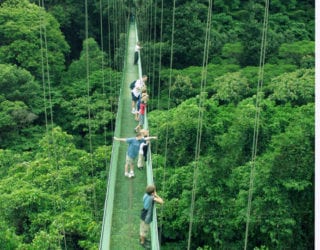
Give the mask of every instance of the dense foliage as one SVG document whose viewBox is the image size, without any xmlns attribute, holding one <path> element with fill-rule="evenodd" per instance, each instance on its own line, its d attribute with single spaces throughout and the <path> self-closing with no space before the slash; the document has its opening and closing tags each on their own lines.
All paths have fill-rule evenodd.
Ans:
<svg viewBox="0 0 320 250">
<path fill-rule="evenodd" d="M 1 2 L 0 15 L 0 78 L 1 93 L 0 98 L 0 138 L 1 142 L 0 157 L 0 197 L 1 201 L 0 225 L 0 244 L 2 249 L 96 249 L 99 241 L 107 175 L 111 149 L 109 143 L 113 128 L 121 75 L 113 66 L 110 54 L 104 53 L 94 39 L 82 37 L 84 45 L 79 46 L 78 42 L 68 44 L 56 18 L 37 4 L 33 4 L 26 1 L 7 0 Z M 123 60 L 123 44 L 117 55 L 117 60 Z M 75 49 L 79 56 L 70 61 Z M 77 32 L 84 34 L 84 27 Z"/>
<path fill-rule="evenodd" d="M 110 142 L 115 116 L 125 48 L 127 21 L 131 13 L 135 14 L 143 47 L 141 53 L 144 72 L 149 75 L 151 94 L 149 118 L 150 130 L 160 138 L 153 148 L 154 174 L 159 193 L 166 202 L 158 214 L 163 249 L 186 249 L 189 235 L 187 228 L 191 225 L 191 249 L 242 249 L 244 243 L 249 190 L 252 197 L 248 243 L 248 249 L 313 249 L 314 223 L 314 32 L 314 1 L 270 1 L 267 38 L 267 45 L 262 88 L 258 89 L 260 51 L 265 2 L 248 0 L 213 1 L 207 70 L 202 67 L 207 23 L 208 1 L 182 0 L 171 1 L 163 0 L 148 1 L 128 0 L 88 1 L 88 7 L 83 1 L 71 0 L 63 1 L 5 0 L 0 2 L 0 199 L 0 246 L 4 249 L 97 249 L 99 241 L 109 157 L 111 152 Z M 259 114 L 257 151 L 256 158 L 252 161 L 255 118 Z M 254 186 L 250 191 L 250 176 Z M 192 203 L 194 208 L 190 225 Z M 257 97 L 262 101 L 256 106 Z"/>
<path fill-rule="evenodd" d="M 166 148 L 159 147 L 157 156 L 153 157 L 153 165 L 157 166 L 155 175 L 167 202 L 163 212 L 163 233 L 165 242 L 180 242 L 176 249 L 185 249 L 187 233 L 185 229 L 188 225 L 191 197 L 194 181 L 196 185 L 195 216 L 193 223 L 193 246 L 209 246 L 213 248 L 239 249 L 243 246 L 250 173 L 251 169 L 252 140 L 256 109 L 254 96 L 245 98 L 239 101 L 233 99 L 233 92 L 229 90 L 222 95 L 215 94 L 208 98 L 204 104 L 203 109 L 201 144 L 201 157 L 195 162 L 195 146 L 197 142 L 199 115 L 198 98 L 191 98 L 169 111 L 154 111 L 148 116 L 153 131 L 159 131 L 160 136 L 159 145 L 165 145 L 170 152 L 164 160 Z M 251 224 L 249 239 L 249 248 L 288 249 L 292 248 L 311 249 L 313 245 L 313 202 L 314 144 L 314 101 L 308 101 L 308 89 L 313 89 L 314 77 L 314 70 L 299 70 L 276 77 L 265 86 L 265 98 L 261 104 L 257 156 L 255 163 Z M 289 82 L 299 82 L 299 86 L 288 89 Z M 228 88 L 228 80 L 218 80 Z M 166 146 L 167 133 L 169 139 Z M 172 249 L 169 243 L 167 249 Z M 197 171 L 196 177 L 192 174 Z M 299 93 L 300 86 L 303 91 Z"/>
</svg>

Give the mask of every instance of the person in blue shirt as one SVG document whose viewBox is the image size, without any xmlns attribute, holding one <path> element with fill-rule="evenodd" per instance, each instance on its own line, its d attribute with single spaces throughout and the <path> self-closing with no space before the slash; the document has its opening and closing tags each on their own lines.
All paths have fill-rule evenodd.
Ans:
<svg viewBox="0 0 320 250">
<path fill-rule="evenodd" d="M 134 161 L 135 159 L 138 155 L 140 147 L 140 143 L 141 144 L 152 139 L 157 139 L 157 137 L 155 136 L 150 136 L 144 137 L 144 133 L 140 131 L 138 131 L 136 135 L 136 137 L 128 138 L 122 138 L 114 137 L 114 140 L 119 141 L 126 142 L 128 143 L 128 147 L 126 155 L 125 172 L 125 176 L 130 178 L 135 176 L 134 175 Z M 128 172 L 129 167 L 130 165 L 130 172 Z"/>
<path fill-rule="evenodd" d="M 153 210 L 154 202 L 161 204 L 165 203 L 161 197 L 157 195 L 155 186 L 153 185 L 149 185 L 146 187 L 146 191 L 143 197 L 143 209 L 141 210 L 140 221 L 140 244 L 145 247 L 148 244 L 146 238 L 148 234 L 150 226 L 151 221 L 152 223 L 153 215 Z"/>
</svg>

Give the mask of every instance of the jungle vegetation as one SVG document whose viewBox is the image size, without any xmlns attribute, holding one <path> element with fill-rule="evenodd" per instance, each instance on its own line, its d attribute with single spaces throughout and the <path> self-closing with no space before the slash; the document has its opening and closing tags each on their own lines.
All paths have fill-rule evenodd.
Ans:
<svg viewBox="0 0 320 250">
<path fill-rule="evenodd" d="M 256 106 L 262 27 L 266 1 L 238 0 L 215 0 L 211 10 L 210 42 L 205 89 L 202 85 L 204 47 L 209 1 L 181 0 L 171 1 L 113 0 L 91 1 L 65 0 L 2 0 L 0 5 L 0 245 L 3 250 L 18 249 L 98 249 L 109 163 L 126 40 L 126 31 L 131 12 L 135 14 L 139 29 L 139 35 L 144 47 L 141 53 L 143 69 L 148 76 L 152 92 L 148 118 L 150 129 L 160 137 L 153 151 L 154 174 L 159 194 L 167 201 L 158 215 L 163 249 L 186 249 L 192 192 L 195 191 L 192 243 L 192 249 L 243 249 L 250 175 L 252 168 L 252 146 L 255 115 L 259 109 L 260 118 L 249 233 L 249 249 L 314 249 L 314 155 L 315 17 L 315 2 L 310 0 L 270 0 L 263 84 L 258 95 L 262 96 L 260 106 Z M 201 113 L 201 140 L 199 157 L 195 157 L 199 130 L 199 113 Z"/>
</svg>

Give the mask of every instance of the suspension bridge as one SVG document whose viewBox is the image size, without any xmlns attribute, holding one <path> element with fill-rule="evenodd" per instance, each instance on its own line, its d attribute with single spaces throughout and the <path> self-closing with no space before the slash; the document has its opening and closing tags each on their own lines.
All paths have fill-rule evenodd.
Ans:
<svg viewBox="0 0 320 250">
<path fill-rule="evenodd" d="M 125 157 L 127 149 L 127 144 L 114 141 L 113 146 L 108 179 L 105 201 L 99 248 L 100 250 L 119 249 L 140 249 L 139 237 L 140 211 L 142 207 L 142 198 L 147 184 L 153 184 L 153 178 L 151 152 L 152 144 L 149 148 L 148 157 L 146 168 L 141 171 L 135 169 L 135 178 L 126 178 L 124 174 Z M 136 133 L 134 129 L 137 123 L 130 111 L 131 111 L 131 93 L 129 85 L 132 81 L 142 77 L 141 58 L 135 66 L 133 62 L 135 46 L 138 40 L 138 34 L 135 22 L 131 22 L 128 27 L 125 58 L 121 85 L 118 104 L 117 116 L 114 135 L 120 137 L 134 137 Z M 259 120 L 260 116 L 259 109 L 261 95 L 257 95 L 256 106 L 257 112 L 255 118 L 251 160 L 250 180 L 247 211 L 244 249 L 247 249 L 250 222 L 252 194 L 254 185 L 254 179 L 255 163 L 257 151 Z M 187 250 L 191 248 L 193 215 L 194 209 L 197 181 L 197 162 L 200 156 L 202 125 L 202 118 L 203 114 L 201 108 L 204 102 L 200 96 L 199 107 L 199 113 L 197 119 L 198 123 L 194 162 L 195 162 L 193 177 L 191 202 L 189 219 L 188 246 Z M 266 47 L 266 32 L 268 25 L 268 11 L 269 1 L 266 1 L 261 46 L 257 94 L 261 90 L 263 82 L 263 77 Z M 212 1 L 209 0 L 208 9 L 206 33 L 204 44 L 203 73 L 201 81 L 200 95 L 205 88 L 206 82 L 206 67 L 208 63 L 208 56 L 210 40 L 211 17 L 212 11 Z M 154 207 L 153 220 L 151 224 L 149 236 L 151 241 L 150 249 L 160 249 L 158 230 L 156 207 Z M 172 56 L 173 52 L 175 21 L 175 1 L 173 1 L 172 30 L 170 64 L 169 92 L 171 85 L 171 73 L 173 66 Z M 86 3 L 86 38 L 88 38 L 88 29 L 87 0 Z M 148 129 L 147 115 L 145 117 L 144 129 Z M 159 68 L 161 68 L 161 49 L 160 52 L 160 59 Z M 89 62 L 87 57 L 87 75 Z M 170 91 L 167 98 L 170 100 Z M 162 30 L 162 19 L 161 21 L 161 32 Z M 44 37 L 47 35 L 44 30 Z"/>
<path fill-rule="evenodd" d="M 146 185 L 153 183 L 151 156 L 150 149 L 148 153 L 147 171 L 137 172 L 134 179 L 125 179 L 124 172 L 125 156 L 127 145 L 120 145 L 119 142 L 114 142 L 109 176 L 109 180 L 104 208 L 104 212 L 99 250 L 120 249 L 139 249 L 139 212 L 141 208 L 141 199 Z M 136 123 L 134 116 L 130 113 L 131 107 L 131 96 L 129 85 L 133 80 L 142 77 L 141 58 L 139 60 L 138 66 L 133 65 L 133 58 L 135 45 L 138 40 L 138 34 L 135 23 L 131 23 L 128 30 L 128 37 L 124 69 L 119 101 L 115 133 L 116 136 L 127 137 L 133 137 Z M 252 147 L 252 165 L 250 177 L 250 185 L 248 199 L 248 203 L 244 249 L 247 249 L 248 235 L 250 220 L 252 193 L 254 179 L 253 175 L 255 167 L 259 114 L 257 110 L 255 119 L 256 123 L 254 129 L 254 139 Z M 208 58 L 210 35 L 212 1 L 209 1 L 204 49 L 203 64 L 203 72 L 200 93 L 206 88 L 206 74 L 208 62 Z M 261 89 L 263 80 L 264 57 L 266 48 L 266 36 L 269 2 L 266 0 L 263 33 L 261 47 L 259 79 L 258 84 L 258 91 Z M 192 190 L 188 236 L 188 243 L 187 250 L 191 249 L 193 217 L 195 200 L 195 191 L 197 184 L 197 175 L 198 167 L 197 163 L 194 168 Z M 195 162 L 196 164 L 200 156 L 203 112 L 200 111 L 204 101 L 200 97 L 199 107 L 197 137 L 197 141 L 195 149 Z M 151 243 L 151 249 L 160 249 L 156 210 L 154 206 L 153 221 L 150 229 Z M 175 25 L 175 0 L 173 6 L 172 24 L 171 47 L 170 70 L 173 68 L 173 50 Z M 258 107 L 260 102 L 259 98 L 256 99 L 256 107 Z M 170 71 L 169 90 L 171 86 L 171 71 Z M 148 128 L 147 117 L 144 128 Z M 170 90 L 168 96 L 170 100 Z"/>
<path fill-rule="evenodd" d="M 153 184 L 152 167 L 150 153 L 150 149 L 148 155 L 147 167 L 142 170 L 135 169 L 135 178 L 128 178 L 124 176 L 125 157 L 127 148 L 127 144 L 114 141 L 110 167 L 109 178 L 104 208 L 104 215 L 99 249 L 103 250 L 112 249 L 137 249 L 141 248 L 139 241 L 140 210 L 142 209 L 142 197 L 145 191 L 146 184 Z M 141 77 L 141 60 L 139 60 L 138 65 L 133 65 L 133 58 L 135 46 L 138 39 L 135 23 L 131 23 L 129 27 L 125 61 L 122 82 L 119 99 L 119 103 L 114 135 L 124 137 L 134 137 L 135 133 L 134 129 L 137 123 L 131 113 L 131 95 L 129 83 Z M 150 231 L 151 241 L 151 249 L 160 249 L 158 237 L 156 211 L 154 211 Z M 146 118 L 145 129 L 148 126 Z"/>
<path fill-rule="evenodd" d="M 127 148 L 127 144 L 114 141 L 113 146 L 105 201 L 99 248 L 100 250 L 119 249 L 137 249 L 141 248 L 139 238 L 140 211 L 142 207 L 142 198 L 147 184 L 153 184 L 153 179 L 151 153 L 151 147 L 149 147 L 148 158 L 145 170 L 141 171 L 135 170 L 135 178 L 126 178 L 124 174 L 125 157 Z M 138 65 L 134 65 L 134 54 L 135 46 L 138 40 L 138 34 L 135 22 L 131 22 L 127 30 L 127 35 L 126 50 L 121 87 L 120 90 L 116 123 L 114 135 L 118 137 L 126 138 L 135 136 L 134 129 L 137 123 L 131 113 L 131 93 L 129 85 L 132 81 L 142 77 L 141 57 L 138 62 Z M 202 122 L 203 114 L 202 109 L 204 100 L 200 97 L 199 106 L 197 136 L 194 161 L 195 163 L 193 175 L 192 192 L 189 220 L 188 237 L 187 250 L 191 249 L 193 221 L 193 216 L 195 208 L 195 201 L 197 181 L 198 162 L 200 154 L 202 131 Z M 254 138 L 252 149 L 252 161 L 246 220 L 246 227 L 244 249 L 247 249 L 251 211 L 252 192 L 254 180 L 255 161 L 256 155 L 259 115 L 258 111 L 255 117 Z M 213 1 L 209 0 L 207 18 L 203 58 L 203 73 L 201 79 L 200 94 L 206 89 L 206 78 L 209 55 L 210 34 L 211 24 L 212 7 Z M 265 2 L 265 12 L 262 36 L 259 71 L 259 77 L 257 91 L 259 92 L 262 86 L 266 46 L 266 32 L 268 24 L 268 11 L 269 1 Z M 156 205 L 153 212 L 153 221 L 151 224 L 149 236 L 151 241 L 150 249 L 160 249 L 160 245 L 158 231 Z M 175 0 L 173 0 L 172 21 L 172 27 L 170 53 L 170 65 L 169 88 L 168 98 L 170 102 L 170 91 L 172 80 L 173 56 L 175 25 Z M 86 6 L 86 37 L 88 37 L 87 8 Z M 160 39 L 160 44 L 162 41 L 162 14 L 161 16 Z M 148 130 L 148 123 L 146 114 L 144 128 Z M 257 111 L 261 101 L 257 97 L 256 104 Z M 161 46 L 160 49 L 160 58 L 159 67 L 161 70 Z M 163 1 L 161 8 L 163 10 Z M 168 110 L 170 106 L 168 102 Z"/>
</svg>

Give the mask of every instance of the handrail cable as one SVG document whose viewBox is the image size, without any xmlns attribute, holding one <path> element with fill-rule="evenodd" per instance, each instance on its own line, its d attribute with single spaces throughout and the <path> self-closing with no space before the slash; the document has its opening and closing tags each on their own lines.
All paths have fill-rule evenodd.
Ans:
<svg viewBox="0 0 320 250">
<path fill-rule="evenodd" d="M 159 236 L 157 218 L 157 213 L 156 206 L 154 206 L 153 209 L 153 222 L 151 228 L 150 226 L 151 236 L 151 249 L 155 250 L 159 250 L 160 249 L 159 240 Z M 152 167 L 151 148 L 151 144 L 149 145 L 147 156 L 147 164 L 146 168 L 147 174 L 147 183 L 149 184 L 153 184 L 154 182 Z M 147 112 L 146 110 L 145 116 L 145 120 L 144 127 L 142 128 L 149 130 L 148 125 Z M 141 58 L 139 53 L 139 57 L 138 64 L 139 72 L 140 78 L 142 73 L 141 64 Z M 136 32 L 136 43 L 139 39 L 138 38 L 137 26 L 135 26 Z"/>
<path fill-rule="evenodd" d="M 46 64 L 45 69 L 46 67 L 46 73 L 48 88 L 49 109 L 50 111 L 51 134 L 52 143 L 54 150 L 53 149 L 54 157 L 54 164 L 57 171 L 59 170 L 59 166 L 56 164 L 57 160 L 56 159 L 58 158 L 56 152 L 56 144 L 54 135 L 53 130 L 53 115 L 51 93 L 50 70 L 48 56 L 48 46 L 46 29 L 46 25 L 43 20 L 42 15 L 40 15 L 40 41 L 41 51 L 42 73 L 43 86 L 44 96 L 44 103 L 45 113 L 46 131 L 48 138 L 48 140 L 50 140 L 49 136 L 48 123 L 46 108 L 46 100 L 47 96 L 45 88 L 45 79 L 44 75 L 45 73 L 43 61 L 44 62 L 43 56 L 44 57 L 42 50 L 43 50 L 42 35 L 44 40 L 44 45 Z M 64 220 L 62 220 L 62 230 L 64 246 L 64 249 L 67 249 L 66 236 L 64 224 Z M 45 11 L 45 9 L 44 0 L 39 0 L 38 5 L 39 3 L 40 11 L 42 7 L 43 11 Z M 57 184 L 58 192 L 60 189 L 60 182 L 58 177 L 57 179 Z M 56 202 L 54 202 L 54 209 L 56 209 Z M 62 207 L 60 204 L 60 211 L 62 214 Z M 58 239 L 59 245 L 61 245 L 60 238 Z M 51 154 L 48 155 L 49 159 L 51 159 Z M 43 25 L 43 35 L 41 28 Z"/>
<path fill-rule="evenodd" d="M 195 152 L 195 160 L 194 158 L 195 163 L 193 175 L 192 193 L 190 211 L 189 229 L 188 238 L 188 245 L 187 249 L 190 250 L 191 244 L 191 239 L 194 213 L 197 182 L 198 174 L 198 167 L 200 155 L 203 121 L 203 110 L 204 102 L 206 97 L 203 92 L 206 86 L 207 80 L 207 71 L 209 51 L 210 41 L 211 20 L 212 14 L 212 0 L 207 0 L 209 1 L 206 27 L 205 41 L 203 55 L 202 73 L 200 91 L 198 109 L 199 107 L 198 117 L 197 132 Z"/>
<path fill-rule="evenodd" d="M 256 101 L 255 108 L 255 119 L 253 136 L 251 161 L 250 178 L 248 194 L 247 212 L 246 217 L 246 226 L 245 235 L 244 250 L 247 250 L 248 244 L 248 239 L 250 220 L 252 201 L 254 182 L 254 177 L 255 167 L 257 152 L 258 139 L 259 131 L 260 109 L 260 104 L 262 97 L 261 91 L 263 84 L 264 69 L 266 49 L 267 35 L 268 20 L 269 12 L 269 0 L 265 0 L 265 5 L 264 20 L 263 22 L 262 35 L 260 53 L 259 69 L 259 73 L 257 87 Z"/>
<path fill-rule="evenodd" d="M 157 90 L 157 108 L 159 111 L 160 105 L 160 94 L 161 90 L 160 88 L 161 78 L 161 74 L 162 54 L 162 45 L 163 25 L 163 0 L 161 0 L 161 9 L 160 14 L 161 12 L 160 21 L 160 34 L 159 43 L 160 41 L 159 51 L 158 56 L 159 54 L 158 69 Z M 157 16 L 157 3 L 155 0 L 155 5 L 154 10 L 155 8 L 154 16 L 155 20 L 154 21 L 154 43 L 156 42 L 156 38 Z M 160 217 L 159 230 L 159 236 L 158 241 L 159 239 L 159 245 L 161 245 L 161 243 L 162 239 L 161 239 L 163 223 L 162 222 L 162 217 Z M 154 53 L 153 58 L 154 56 L 153 65 L 153 83 L 156 81 L 155 80 L 155 67 L 156 63 L 155 60 L 156 50 L 156 46 L 154 46 Z M 165 174 L 166 176 L 166 169 L 164 166 L 163 170 L 162 183 L 165 183 L 166 179 Z M 156 152 L 158 152 L 158 143 L 156 143 L 155 153 Z M 156 134 L 160 133 L 159 132 L 159 126 L 157 126 L 156 129 Z M 162 185 L 162 191 L 164 191 L 165 185 Z M 163 206 L 161 206 L 160 211 L 163 212 Z M 156 88 L 155 84 L 153 84 L 154 88 Z M 154 89 L 153 89 L 152 93 L 154 93 Z"/>
<path fill-rule="evenodd" d="M 94 180 L 94 170 L 93 157 L 92 136 L 92 129 L 91 110 L 91 106 L 90 85 L 90 79 L 89 60 L 89 56 L 88 35 L 88 7 L 87 0 L 85 0 L 85 37 L 86 41 L 85 45 L 86 57 L 86 74 L 87 94 L 87 100 L 88 122 L 89 142 L 90 161 L 91 173 L 92 181 Z M 94 181 L 92 183 L 92 187 L 94 208 L 93 215 L 95 219 L 97 215 L 97 213 L 96 190 Z"/>
</svg>

